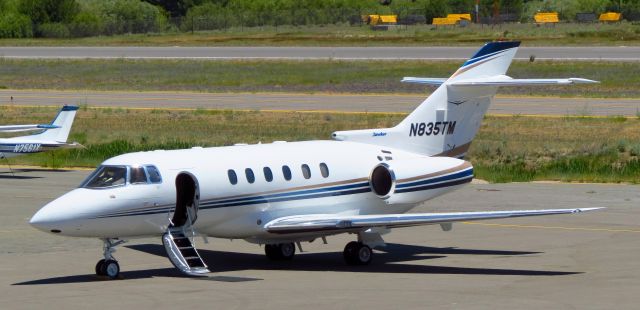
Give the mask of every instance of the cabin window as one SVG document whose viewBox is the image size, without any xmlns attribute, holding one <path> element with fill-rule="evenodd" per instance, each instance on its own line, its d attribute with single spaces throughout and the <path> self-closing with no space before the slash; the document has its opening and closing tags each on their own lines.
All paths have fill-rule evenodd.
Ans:
<svg viewBox="0 0 640 310">
<path fill-rule="evenodd" d="M 291 180 L 292 176 L 292 174 L 290 169 L 287 165 L 283 165 L 285 166 L 282 166 L 282 170 L 284 178 L 288 181 Z"/>
<path fill-rule="evenodd" d="M 147 174 L 148 172 L 149 181 L 152 183 L 161 183 L 162 181 L 162 179 L 159 171 L 155 166 L 149 165 L 150 166 L 146 166 Z"/>
<path fill-rule="evenodd" d="M 121 186 L 125 185 L 126 181 L 127 169 L 125 166 L 100 166 L 95 172 L 90 175 L 87 180 L 80 186 L 86 188 L 105 188 L 112 187 Z"/>
<path fill-rule="evenodd" d="M 265 179 L 267 182 L 271 182 L 273 179 L 273 174 L 270 168 L 268 167 L 264 167 L 263 170 L 264 175 Z"/>
<path fill-rule="evenodd" d="M 231 169 L 229 169 L 227 173 L 228 173 L 229 182 L 233 185 L 236 185 L 238 181 L 237 175 L 235 171 Z"/>
<path fill-rule="evenodd" d="M 324 163 L 320 163 L 320 166 L 319 164 L 321 175 L 325 178 L 327 178 L 329 175 L 329 171 L 328 166 Z"/>
<path fill-rule="evenodd" d="M 245 168 L 245 173 L 247 181 L 251 184 L 255 182 L 255 176 L 252 170 L 253 169 L 248 168 L 246 170 Z"/>
<path fill-rule="evenodd" d="M 130 175 L 129 182 L 132 184 L 146 184 L 147 182 L 147 178 L 146 173 L 143 167 L 131 167 L 130 170 Z"/>
<path fill-rule="evenodd" d="M 309 179 L 311 176 L 311 171 L 308 165 L 304 164 L 301 167 L 303 175 L 305 179 Z"/>
</svg>

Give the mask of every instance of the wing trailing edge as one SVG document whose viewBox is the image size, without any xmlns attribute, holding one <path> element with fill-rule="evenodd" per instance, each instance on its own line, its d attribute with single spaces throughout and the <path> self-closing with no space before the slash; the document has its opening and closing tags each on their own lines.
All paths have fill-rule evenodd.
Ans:
<svg viewBox="0 0 640 310">
<path fill-rule="evenodd" d="M 279 234 L 322 232 L 337 232 L 358 231 L 375 227 L 394 228 L 438 224 L 466 221 L 498 219 L 507 218 L 550 215 L 565 214 L 571 214 L 598 210 L 604 208 L 575 208 L 571 209 L 520 210 L 514 211 L 457 212 L 453 213 L 421 213 L 374 215 L 345 215 L 317 214 L 285 217 L 273 220 L 264 226 L 268 232 Z"/>
</svg>

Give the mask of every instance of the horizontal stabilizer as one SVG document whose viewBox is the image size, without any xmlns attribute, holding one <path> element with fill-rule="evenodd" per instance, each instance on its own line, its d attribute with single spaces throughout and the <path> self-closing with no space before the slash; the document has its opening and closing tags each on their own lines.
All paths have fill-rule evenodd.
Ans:
<svg viewBox="0 0 640 310">
<path fill-rule="evenodd" d="M 559 85 L 582 84 L 587 84 L 600 83 L 597 81 L 580 78 L 549 79 L 514 79 L 505 75 L 491 77 L 474 79 L 459 80 L 446 84 L 449 86 L 526 86 L 549 85 Z"/>
<path fill-rule="evenodd" d="M 446 78 L 430 78 L 410 77 L 405 77 L 400 81 L 406 83 L 410 83 L 425 84 L 435 86 L 439 86 L 444 83 L 448 79 Z"/>
<path fill-rule="evenodd" d="M 520 217 L 549 215 L 577 213 L 601 209 L 603 208 L 576 208 L 574 209 L 557 209 L 535 210 L 503 211 L 468 212 L 444 213 L 429 213 L 370 215 L 346 215 L 322 214 L 295 216 L 280 218 L 267 223 L 265 227 L 268 232 L 280 234 L 318 232 L 322 231 L 329 232 L 339 232 L 358 231 L 375 227 L 393 228 L 467 221 Z"/>
<path fill-rule="evenodd" d="M 60 126 L 58 126 L 47 124 L 32 124 L 28 125 L 14 125 L 0 126 L 0 132 L 14 132 L 29 131 L 47 129 L 51 129 L 60 128 Z"/>
</svg>

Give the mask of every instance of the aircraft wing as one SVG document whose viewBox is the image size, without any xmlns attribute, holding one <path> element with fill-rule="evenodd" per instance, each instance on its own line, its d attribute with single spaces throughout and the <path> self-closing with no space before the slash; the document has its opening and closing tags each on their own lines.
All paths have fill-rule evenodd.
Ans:
<svg viewBox="0 0 640 310">
<path fill-rule="evenodd" d="M 406 83 L 410 83 L 425 84 L 435 86 L 439 86 L 444 83 L 448 79 L 446 78 L 435 78 L 415 77 L 405 77 L 400 81 Z"/>
<path fill-rule="evenodd" d="M 515 79 L 505 75 L 498 75 L 500 76 L 482 77 L 484 78 L 451 81 L 446 84 L 449 86 L 525 86 L 548 85 L 586 84 L 599 83 L 598 81 L 580 78 L 541 79 Z M 449 79 L 437 78 L 405 77 L 404 77 L 401 82 L 410 83 L 427 84 L 429 85 L 438 86 L 446 82 Z"/>
<path fill-rule="evenodd" d="M 37 130 L 50 129 L 59 128 L 59 126 L 44 124 L 30 124 L 28 125 L 8 125 L 0 126 L 0 132 L 17 132 L 26 131 Z"/>
<path fill-rule="evenodd" d="M 317 214 L 285 217 L 273 220 L 265 225 L 266 230 L 271 233 L 281 234 L 319 232 L 350 232 L 364 230 L 375 227 L 392 228 L 449 223 L 463 221 L 486 220 L 493 219 L 561 214 L 569 214 L 597 210 L 603 208 L 577 208 L 573 209 L 520 210 L 516 211 L 496 211 L 441 213 L 418 213 L 375 215 L 349 215 Z"/>
<path fill-rule="evenodd" d="M 598 83 L 600 82 L 587 79 L 579 78 L 544 79 L 516 79 L 506 76 L 497 76 L 497 77 L 463 80 L 453 82 L 447 85 L 454 86 L 525 86 L 548 85 L 558 85 L 581 84 L 587 84 Z"/>
</svg>

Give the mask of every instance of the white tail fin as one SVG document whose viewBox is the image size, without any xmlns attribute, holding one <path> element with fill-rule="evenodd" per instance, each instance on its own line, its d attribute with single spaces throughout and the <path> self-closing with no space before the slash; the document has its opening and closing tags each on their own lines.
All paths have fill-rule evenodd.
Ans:
<svg viewBox="0 0 640 310">
<path fill-rule="evenodd" d="M 398 125 L 392 128 L 359 130 L 334 132 L 333 139 L 366 143 L 395 148 L 430 156 L 439 156 L 464 157 L 472 142 L 499 86 L 591 83 L 596 81 L 581 79 L 512 79 L 505 74 L 515 55 L 520 42 L 492 42 L 485 45 L 468 60 L 448 79 L 407 77 L 402 81 L 407 82 L 440 85 L 436 90 Z"/>
<path fill-rule="evenodd" d="M 41 133 L 29 136 L 31 138 L 47 141 L 62 143 L 66 143 L 68 137 L 78 108 L 77 106 L 63 106 L 62 108 L 54 119 L 51 124 L 52 129 L 48 129 Z"/>
</svg>

